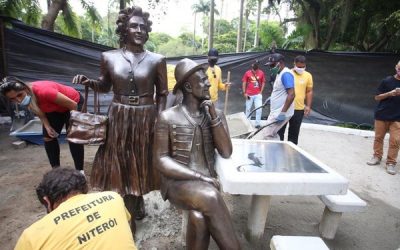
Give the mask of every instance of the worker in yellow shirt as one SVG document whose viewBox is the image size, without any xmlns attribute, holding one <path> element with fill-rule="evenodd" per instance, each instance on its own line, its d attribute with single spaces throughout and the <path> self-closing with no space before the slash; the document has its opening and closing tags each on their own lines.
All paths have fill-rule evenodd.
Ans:
<svg viewBox="0 0 400 250">
<path fill-rule="evenodd" d="M 129 221 L 131 217 L 128 211 L 125 207 L 123 199 L 120 195 L 112 191 L 93 193 L 88 194 L 88 187 L 85 176 L 78 171 L 71 168 L 65 168 L 57 167 L 45 174 L 36 191 L 39 200 L 45 207 L 48 214 L 23 231 L 14 250 L 64 249 L 107 249 L 136 250 Z"/>
<path fill-rule="evenodd" d="M 311 111 L 311 107 L 313 96 L 313 79 L 311 74 L 306 71 L 306 57 L 300 55 L 295 58 L 294 63 L 294 68 L 291 70 L 294 76 L 295 88 L 295 92 L 294 107 L 295 109 L 294 114 L 286 125 L 281 128 L 278 133 L 281 141 L 285 140 L 284 139 L 284 135 L 287 124 L 289 124 L 288 137 L 288 141 L 290 141 L 297 145 L 298 143 L 298 138 L 301 124 L 304 116 L 308 116 Z"/>
<path fill-rule="evenodd" d="M 174 76 L 175 69 L 175 65 L 171 64 L 167 64 L 167 72 L 168 90 L 168 94 L 166 104 L 166 108 L 169 108 L 174 106 L 182 102 L 183 94 L 179 91 L 175 94 L 173 94 L 173 90 L 176 83 L 175 74 Z"/>
<path fill-rule="evenodd" d="M 217 63 L 219 54 L 217 49 L 213 48 L 211 48 L 208 53 L 208 62 L 209 66 L 206 72 L 207 75 L 211 86 L 209 89 L 211 100 L 214 104 L 218 101 L 218 90 L 225 91 L 230 85 L 230 83 L 225 83 L 225 85 L 222 81 L 222 72 L 220 67 L 216 65 Z"/>
</svg>

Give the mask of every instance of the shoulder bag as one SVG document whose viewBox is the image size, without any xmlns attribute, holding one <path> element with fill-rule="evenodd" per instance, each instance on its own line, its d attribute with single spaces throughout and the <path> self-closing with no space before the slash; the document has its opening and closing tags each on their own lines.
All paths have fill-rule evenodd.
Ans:
<svg viewBox="0 0 400 250">
<path fill-rule="evenodd" d="M 104 144 L 106 137 L 107 127 L 108 121 L 108 117 L 104 115 L 100 115 L 100 108 L 98 94 L 97 90 L 94 93 L 94 114 L 87 112 L 87 104 L 89 87 L 85 85 L 85 99 L 81 111 L 74 110 L 70 111 L 70 125 L 67 132 L 67 140 L 74 143 L 78 144 L 93 145 L 99 145 Z"/>
</svg>

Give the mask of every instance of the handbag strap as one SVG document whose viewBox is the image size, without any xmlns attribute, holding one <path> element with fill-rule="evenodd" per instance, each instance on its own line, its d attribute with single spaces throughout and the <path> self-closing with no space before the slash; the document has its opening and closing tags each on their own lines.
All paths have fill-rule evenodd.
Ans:
<svg viewBox="0 0 400 250">
<path fill-rule="evenodd" d="M 100 110 L 99 97 L 98 91 L 94 90 L 94 114 L 100 114 Z"/>
<path fill-rule="evenodd" d="M 85 92 L 84 103 L 83 103 L 81 112 L 84 113 L 88 112 L 87 111 L 87 102 L 88 98 L 89 86 L 85 86 Z"/>
<path fill-rule="evenodd" d="M 251 70 L 251 71 L 257 82 L 259 86 L 261 86 L 260 82 L 258 80 L 257 76 L 253 70 Z"/>
<path fill-rule="evenodd" d="M 94 114 L 100 114 L 100 109 L 99 96 L 98 91 L 95 91 L 94 89 Z M 84 103 L 83 103 L 81 112 L 83 113 L 87 113 L 87 106 L 88 100 L 89 86 L 85 86 L 85 92 Z"/>
</svg>

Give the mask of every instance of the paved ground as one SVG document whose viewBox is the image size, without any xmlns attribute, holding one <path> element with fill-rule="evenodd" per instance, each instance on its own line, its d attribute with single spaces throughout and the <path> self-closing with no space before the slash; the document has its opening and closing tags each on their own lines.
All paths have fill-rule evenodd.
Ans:
<svg viewBox="0 0 400 250">
<path fill-rule="evenodd" d="M 307 129 L 302 129 L 299 142 L 299 146 L 350 180 L 350 188 L 361 197 L 368 202 L 368 209 L 365 213 L 344 214 L 341 221 L 335 240 L 324 240 L 331 249 L 390 250 L 397 249 L 400 245 L 400 174 L 393 176 L 387 174 L 382 166 L 369 166 L 365 164 L 372 154 L 372 148 L 373 138 Z M 0 129 L 0 194 L 0 235 L 1 249 L 13 249 L 17 240 L 23 229 L 44 215 L 45 211 L 37 200 L 34 189 L 43 175 L 49 168 L 43 147 L 31 145 L 22 149 L 12 149 L 11 144 L 12 139 L 8 135 L 8 127 L 3 125 Z M 270 238 L 274 235 L 305 235 L 318 236 L 318 225 L 324 207 L 317 197 L 273 197 L 264 235 L 259 249 L 269 249 Z M 136 242 L 140 249 L 184 249 L 180 239 L 181 225 L 179 212 L 167 203 L 163 202 L 158 192 L 153 192 L 145 197 L 148 216 L 142 221 L 138 223 L 138 231 L 136 237 Z M 256 249 L 256 247 L 249 245 L 244 238 L 244 234 L 250 199 L 244 196 L 235 196 L 225 195 L 226 202 L 231 211 L 234 225 L 239 237 L 243 249 Z M 86 147 L 85 170 L 90 173 L 91 163 L 96 151 L 96 147 Z M 62 145 L 62 163 L 66 166 L 72 166 L 72 162 L 67 145 Z M 218 249 L 213 242 L 210 249 Z"/>
</svg>

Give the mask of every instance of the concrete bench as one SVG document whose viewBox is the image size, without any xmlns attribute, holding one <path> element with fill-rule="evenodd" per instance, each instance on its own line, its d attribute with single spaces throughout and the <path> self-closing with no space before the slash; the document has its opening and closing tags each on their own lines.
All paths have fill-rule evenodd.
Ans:
<svg viewBox="0 0 400 250">
<path fill-rule="evenodd" d="M 277 235 L 273 236 L 270 242 L 270 246 L 271 250 L 297 250 L 301 249 L 314 250 L 329 250 L 329 249 L 321 238 L 317 237 L 303 236 L 284 236 Z"/>
<path fill-rule="evenodd" d="M 343 212 L 358 212 L 366 210 L 367 203 L 356 195 L 349 189 L 346 195 L 330 195 L 318 196 L 321 200 L 326 206 L 323 213 L 321 221 L 319 227 L 319 231 L 322 237 L 328 239 L 332 239 L 334 238 Z"/>
</svg>

